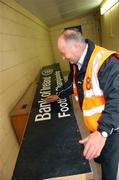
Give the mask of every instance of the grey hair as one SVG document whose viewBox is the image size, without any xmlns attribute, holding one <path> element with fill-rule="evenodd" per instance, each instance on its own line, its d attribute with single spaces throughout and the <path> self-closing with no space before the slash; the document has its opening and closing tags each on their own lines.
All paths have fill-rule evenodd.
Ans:
<svg viewBox="0 0 119 180">
<path fill-rule="evenodd" d="M 80 31 L 75 28 L 71 28 L 73 29 L 68 29 L 64 30 L 61 34 L 62 37 L 63 35 L 63 38 L 66 39 L 64 40 L 68 42 L 72 41 L 81 43 L 85 43 L 85 40 L 81 33 L 82 32 L 78 32 Z"/>
</svg>

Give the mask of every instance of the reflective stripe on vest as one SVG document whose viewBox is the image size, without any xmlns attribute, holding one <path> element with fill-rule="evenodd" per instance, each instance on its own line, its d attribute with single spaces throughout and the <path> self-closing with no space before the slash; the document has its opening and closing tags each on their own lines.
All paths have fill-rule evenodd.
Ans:
<svg viewBox="0 0 119 180">
<path fill-rule="evenodd" d="M 87 68 L 83 84 L 84 96 L 83 105 L 82 110 L 83 108 L 83 115 L 84 121 L 87 127 L 90 131 L 96 131 L 98 126 L 98 121 L 101 116 L 103 109 L 104 111 L 105 105 L 105 100 L 103 92 L 100 88 L 99 82 L 98 79 L 98 72 L 100 68 L 104 62 L 110 55 L 115 53 L 114 51 L 110 51 L 101 47 L 97 46 L 95 46 L 95 48 L 90 58 Z"/>
</svg>

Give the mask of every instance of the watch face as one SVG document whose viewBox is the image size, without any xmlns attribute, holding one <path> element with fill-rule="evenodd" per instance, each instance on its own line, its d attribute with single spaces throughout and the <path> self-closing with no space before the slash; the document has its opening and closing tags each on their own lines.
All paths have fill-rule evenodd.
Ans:
<svg viewBox="0 0 119 180">
<path fill-rule="evenodd" d="M 101 133 L 103 137 L 107 138 L 108 137 L 108 133 L 104 131 Z"/>
</svg>

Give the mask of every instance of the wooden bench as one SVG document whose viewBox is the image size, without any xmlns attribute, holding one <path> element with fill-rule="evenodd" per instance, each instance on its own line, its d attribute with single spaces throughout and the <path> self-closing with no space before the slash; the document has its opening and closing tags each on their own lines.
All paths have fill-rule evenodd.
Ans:
<svg viewBox="0 0 119 180">
<path fill-rule="evenodd" d="M 31 83 L 22 97 L 16 105 L 10 114 L 11 118 L 11 122 L 17 138 L 20 145 L 22 141 L 22 140 L 26 127 L 32 104 L 37 85 L 37 81 L 36 80 L 32 83 Z"/>
</svg>

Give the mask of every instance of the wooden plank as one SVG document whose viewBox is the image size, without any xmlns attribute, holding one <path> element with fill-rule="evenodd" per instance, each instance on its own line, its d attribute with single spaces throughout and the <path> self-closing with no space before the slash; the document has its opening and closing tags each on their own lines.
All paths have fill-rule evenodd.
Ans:
<svg viewBox="0 0 119 180">
<path fill-rule="evenodd" d="M 37 85 L 35 80 L 28 88 L 20 100 L 14 108 L 10 114 L 11 118 L 11 122 L 17 138 L 19 143 L 21 144 L 25 130 L 28 120 L 28 119 L 30 112 L 36 89 Z"/>
<path fill-rule="evenodd" d="M 92 173 L 84 173 L 86 174 L 82 174 L 67 176 L 59 177 L 51 178 L 49 179 L 50 178 L 44 180 L 93 180 L 93 176 Z"/>
<path fill-rule="evenodd" d="M 13 116 L 11 119 L 12 125 L 16 135 L 19 143 L 21 144 L 23 137 L 26 127 L 28 119 L 28 114 L 24 115 Z"/>
</svg>

